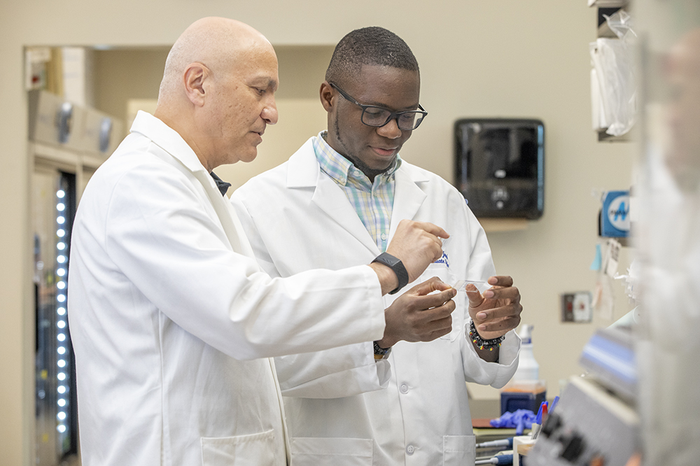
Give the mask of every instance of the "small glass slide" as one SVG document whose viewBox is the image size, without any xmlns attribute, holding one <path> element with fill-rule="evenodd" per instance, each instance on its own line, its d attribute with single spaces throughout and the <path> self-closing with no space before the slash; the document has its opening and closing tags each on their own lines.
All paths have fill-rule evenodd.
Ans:
<svg viewBox="0 0 700 466">
<path fill-rule="evenodd" d="M 492 286 L 485 281 L 481 280 L 473 280 L 459 279 L 451 286 L 459 291 L 472 292 L 476 292 L 477 290 L 482 294 Z"/>
</svg>

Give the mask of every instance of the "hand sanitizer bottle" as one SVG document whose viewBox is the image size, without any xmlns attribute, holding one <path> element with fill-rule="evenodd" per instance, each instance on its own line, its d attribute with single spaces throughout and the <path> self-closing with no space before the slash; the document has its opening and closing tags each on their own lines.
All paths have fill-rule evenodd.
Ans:
<svg viewBox="0 0 700 466">
<path fill-rule="evenodd" d="M 512 379 L 514 381 L 530 382 L 534 383 L 539 381 L 539 365 L 535 359 L 533 354 L 532 331 L 534 327 L 533 325 L 523 324 L 520 332 L 518 333 L 522 340 L 518 367 Z"/>
<path fill-rule="evenodd" d="M 546 398 L 546 385 L 544 381 L 539 379 L 539 365 L 535 359 L 533 352 L 532 332 L 535 326 L 528 324 L 523 324 L 520 331 L 518 333 L 522 341 L 519 357 L 519 365 L 512 379 L 501 391 L 501 414 L 508 412 L 514 412 L 520 409 L 527 409 L 536 413 L 540 405 Z"/>
</svg>

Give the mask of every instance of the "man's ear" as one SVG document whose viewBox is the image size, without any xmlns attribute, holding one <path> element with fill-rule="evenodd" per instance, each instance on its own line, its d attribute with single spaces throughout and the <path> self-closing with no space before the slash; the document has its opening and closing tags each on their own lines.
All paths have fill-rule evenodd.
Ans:
<svg viewBox="0 0 700 466">
<path fill-rule="evenodd" d="M 190 101 L 197 106 L 203 106 L 206 97 L 205 82 L 210 73 L 207 67 L 201 63 L 194 62 L 188 65 L 185 70 L 183 76 L 185 93 Z"/>
<path fill-rule="evenodd" d="M 326 81 L 321 84 L 320 91 L 320 99 L 323 106 L 326 111 L 330 113 L 333 108 L 334 103 L 333 100 L 334 94 L 332 86 Z"/>
</svg>

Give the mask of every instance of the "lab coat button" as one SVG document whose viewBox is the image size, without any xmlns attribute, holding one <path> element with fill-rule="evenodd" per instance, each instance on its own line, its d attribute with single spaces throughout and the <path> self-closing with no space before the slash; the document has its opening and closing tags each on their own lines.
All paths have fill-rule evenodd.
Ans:
<svg viewBox="0 0 700 466">
<path fill-rule="evenodd" d="M 415 449 L 416 448 L 412 445 L 408 445 L 406 449 L 406 451 L 408 455 L 412 455 L 414 453 Z"/>
<path fill-rule="evenodd" d="M 403 394 L 409 393 L 408 392 L 409 390 L 407 385 L 405 384 L 401 384 L 400 388 L 400 392 Z"/>
</svg>

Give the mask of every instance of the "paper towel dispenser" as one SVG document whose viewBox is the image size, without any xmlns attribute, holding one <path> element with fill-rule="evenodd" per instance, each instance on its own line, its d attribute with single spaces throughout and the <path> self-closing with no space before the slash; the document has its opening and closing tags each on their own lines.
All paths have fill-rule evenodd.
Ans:
<svg viewBox="0 0 700 466">
<path fill-rule="evenodd" d="M 455 185 L 466 198 L 469 206 L 477 217 L 538 219 L 542 216 L 544 207 L 544 123 L 536 119 L 466 118 L 457 120 L 455 124 Z"/>
</svg>

